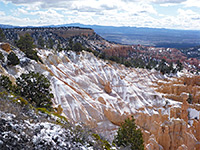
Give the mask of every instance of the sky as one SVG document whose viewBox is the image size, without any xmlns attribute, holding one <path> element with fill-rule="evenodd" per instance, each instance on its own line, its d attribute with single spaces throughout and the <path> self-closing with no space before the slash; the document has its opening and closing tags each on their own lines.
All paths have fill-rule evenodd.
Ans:
<svg viewBox="0 0 200 150">
<path fill-rule="evenodd" d="M 57 25 L 75 23 L 79 23 L 89 25 L 119 26 L 147 27 L 159 28 L 180 29 L 200 30 L 200 0 L 0 0 L 0 24 L 27 26 Z"/>
</svg>

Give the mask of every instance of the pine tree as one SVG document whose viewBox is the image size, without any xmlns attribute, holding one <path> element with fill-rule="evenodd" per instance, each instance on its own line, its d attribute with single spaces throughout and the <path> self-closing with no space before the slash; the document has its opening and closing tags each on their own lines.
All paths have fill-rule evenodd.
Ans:
<svg viewBox="0 0 200 150">
<path fill-rule="evenodd" d="M 177 63 L 177 71 L 179 71 L 183 70 L 183 66 L 181 62 L 178 60 Z"/>
<path fill-rule="evenodd" d="M 135 124 L 135 120 L 132 115 L 132 117 L 130 120 L 129 118 L 125 120 L 125 121 L 118 130 L 117 133 L 117 134 L 113 142 L 118 146 L 129 147 L 131 148 L 129 149 L 136 150 L 144 150 L 144 146 L 143 142 L 144 143 L 141 130 L 136 128 L 138 127 Z"/>
<path fill-rule="evenodd" d="M 21 49 L 26 55 L 27 57 L 36 61 L 40 60 L 38 61 L 42 62 L 38 56 L 37 53 L 37 51 L 33 50 L 34 46 L 33 44 L 33 40 L 31 36 L 27 33 L 27 34 L 24 35 L 26 36 L 21 36 L 19 41 L 17 41 L 17 47 Z"/>
<path fill-rule="evenodd" d="M 25 36 L 21 36 L 19 40 L 18 42 L 17 40 L 17 44 L 16 44 L 18 48 L 22 50 L 22 51 L 26 53 L 26 51 L 29 51 L 33 49 L 34 48 L 33 41 L 32 37 L 27 33 L 26 32 Z"/>
<path fill-rule="evenodd" d="M 130 61 L 125 61 L 124 65 L 127 67 L 131 67 L 132 65 Z"/>
<path fill-rule="evenodd" d="M 18 58 L 14 52 L 10 52 L 10 53 L 7 58 L 8 60 L 8 65 L 14 65 L 12 66 L 19 64 L 19 62 L 20 62 Z"/>
<path fill-rule="evenodd" d="M 34 105 L 37 107 L 44 107 L 50 109 L 52 104 L 51 99 L 53 98 L 53 94 L 51 93 L 50 92 L 50 83 L 48 79 L 43 75 L 38 73 L 31 72 L 28 74 L 22 74 L 18 79 L 17 77 L 16 85 L 17 83 L 17 88 L 16 93 L 24 97 Z"/>
<path fill-rule="evenodd" d="M 73 49 L 71 49 L 77 52 L 79 52 L 83 50 L 84 48 L 81 43 L 78 42 L 73 45 Z"/>
<path fill-rule="evenodd" d="M 0 78 L 0 86 L 4 88 L 8 91 L 11 92 L 13 88 L 12 83 L 8 77 L 3 75 L 1 75 Z"/>
<path fill-rule="evenodd" d="M 44 41 L 42 37 L 43 36 L 39 36 L 38 40 L 38 44 L 39 48 L 44 48 Z"/>
<path fill-rule="evenodd" d="M 49 38 L 48 43 L 48 47 L 51 49 L 53 49 L 54 42 L 53 41 L 51 38 Z"/>
</svg>

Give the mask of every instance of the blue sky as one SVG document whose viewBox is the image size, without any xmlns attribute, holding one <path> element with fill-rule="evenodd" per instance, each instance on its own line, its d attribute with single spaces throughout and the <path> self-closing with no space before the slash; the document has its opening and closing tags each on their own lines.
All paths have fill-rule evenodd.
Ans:
<svg viewBox="0 0 200 150">
<path fill-rule="evenodd" d="M 200 0 L 55 0 L 57 1 L 51 0 L 0 0 L 0 24 L 5 24 L 25 26 L 55 25 L 61 24 L 78 23 L 96 25 L 123 26 L 146 27 L 162 28 L 179 29 L 185 29 L 200 30 Z"/>
</svg>

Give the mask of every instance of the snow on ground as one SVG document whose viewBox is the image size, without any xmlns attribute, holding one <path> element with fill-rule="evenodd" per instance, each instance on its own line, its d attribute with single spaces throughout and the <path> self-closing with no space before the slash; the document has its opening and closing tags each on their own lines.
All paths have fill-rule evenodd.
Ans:
<svg viewBox="0 0 200 150">
<path fill-rule="evenodd" d="M 96 58 L 92 53 L 84 52 L 77 54 L 71 51 L 67 52 L 63 52 L 56 53 L 51 50 L 40 50 L 39 48 L 38 52 L 44 64 L 37 63 L 34 61 L 29 61 L 21 57 L 23 64 L 21 64 L 16 67 L 10 68 L 9 73 L 16 77 L 18 77 L 21 73 L 33 70 L 45 74 L 51 82 L 52 91 L 55 97 L 53 101 L 56 106 L 60 104 L 63 108 L 63 112 L 71 122 L 82 122 L 92 126 L 97 130 L 101 130 L 100 124 L 107 128 L 103 129 L 112 131 L 110 128 L 111 125 L 115 128 L 106 116 L 105 111 L 109 110 L 111 114 L 109 115 L 116 115 L 115 113 L 122 115 L 131 115 L 141 111 L 151 115 L 158 112 L 158 109 L 162 108 L 166 103 L 166 101 L 175 106 L 177 103 L 171 100 L 166 99 L 152 87 L 154 81 L 165 78 L 163 75 L 154 70 L 148 70 L 136 68 L 126 68 L 125 66 L 114 63 L 112 65 L 106 61 Z M 107 93 L 104 89 L 105 85 L 109 82 L 112 93 Z M 153 106 L 153 110 L 149 109 Z M 139 109 L 144 108 L 144 111 Z M 23 54 L 19 53 L 17 54 L 21 55 Z M 28 61 L 28 64 L 24 63 Z"/>
</svg>

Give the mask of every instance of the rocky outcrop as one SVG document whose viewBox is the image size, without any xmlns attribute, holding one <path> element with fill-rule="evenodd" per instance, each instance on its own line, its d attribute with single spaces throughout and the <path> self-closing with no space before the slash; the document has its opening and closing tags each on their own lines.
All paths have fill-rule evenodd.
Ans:
<svg viewBox="0 0 200 150">
<path fill-rule="evenodd" d="M 106 93 L 110 94 L 112 91 L 112 89 L 110 83 L 111 82 L 107 82 L 105 85 L 104 89 Z"/>
<path fill-rule="evenodd" d="M 114 109 L 104 109 L 104 113 L 105 117 L 115 125 L 120 126 L 128 116 L 128 115 L 123 114 L 123 115 L 118 112 L 113 110 Z"/>
<path fill-rule="evenodd" d="M 180 149 L 180 150 L 184 149 L 191 150 L 198 150 L 199 148 L 199 141 L 200 121 L 196 120 L 195 119 L 192 127 L 188 127 L 188 109 L 189 105 L 186 100 L 187 98 L 186 96 L 180 109 L 176 107 L 172 108 L 170 112 L 170 116 L 162 115 L 161 111 L 157 114 L 150 116 L 146 114 L 140 113 L 136 119 L 136 123 L 139 125 L 143 132 L 144 140 L 146 145 L 146 149 L 150 150 L 153 149 L 161 149 L 161 147 L 165 150 L 175 150 Z M 166 118 L 164 119 L 161 118 Z"/>
<path fill-rule="evenodd" d="M 109 62 L 98 59 L 93 54 L 86 52 L 77 53 L 70 51 L 57 52 L 50 50 L 37 49 L 38 53 L 43 61 L 43 64 L 33 61 L 31 61 L 25 66 L 18 65 L 18 70 L 9 67 L 9 73 L 16 77 L 18 77 L 20 73 L 31 70 L 45 74 L 51 82 L 52 91 L 54 95 L 53 103 L 57 106 L 61 106 L 62 108 L 59 113 L 63 112 L 67 117 L 70 122 L 77 123 L 82 122 L 92 128 L 100 134 L 111 141 L 113 138 L 119 125 L 121 125 L 127 117 L 134 116 L 136 120 L 136 124 L 140 127 L 143 133 L 146 146 L 150 149 L 168 149 L 173 150 L 184 147 L 183 144 L 189 149 L 196 148 L 196 143 L 198 143 L 198 135 L 193 133 L 199 133 L 199 127 L 197 119 L 194 126 L 188 125 L 187 110 L 189 106 L 185 99 L 181 99 L 177 102 L 170 99 L 166 99 L 161 93 L 157 92 L 151 87 L 156 84 L 155 80 L 167 78 L 154 70 L 148 71 L 150 70 L 135 68 L 127 68 L 123 65 L 115 64 L 109 64 Z M 18 50 L 14 50 L 22 61 L 23 57 Z M 170 89 L 172 93 L 180 93 L 176 90 Z M 189 95 L 181 93 L 182 98 Z M 161 88 L 166 82 L 164 83 L 159 83 Z M 192 126 L 194 128 L 189 128 L 188 126 Z"/>
<path fill-rule="evenodd" d="M 2 43 L 0 46 L 4 51 L 9 52 L 11 51 L 11 48 L 9 44 L 7 43 Z"/>
<path fill-rule="evenodd" d="M 110 47 L 112 44 L 103 39 L 102 37 L 95 33 L 93 29 L 88 28 L 72 27 L 59 27 L 55 28 L 47 27 L 37 27 L 33 28 L 12 28 L 2 29 L 4 33 L 6 38 L 10 43 L 15 44 L 14 41 L 19 40 L 20 36 L 24 36 L 27 33 L 31 35 L 34 40 L 34 44 L 38 46 L 37 47 L 41 48 L 45 48 L 50 47 L 54 49 L 68 49 L 69 43 L 69 39 L 71 39 L 74 43 L 78 42 L 82 44 L 84 47 L 99 51 L 100 50 Z M 45 44 L 42 46 L 40 45 L 41 41 Z"/>
<path fill-rule="evenodd" d="M 185 77 L 175 78 L 172 80 L 160 81 L 156 82 L 157 86 L 156 87 L 158 92 L 164 93 L 167 98 L 182 102 L 181 101 L 185 98 L 184 97 L 185 93 L 191 94 L 192 95 L 193 103 L 200 103 L 200 76 L 190 76 L 192 77 L 183 76 Z"/>
</svg>

